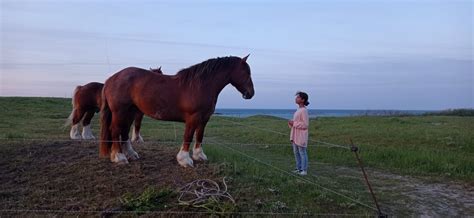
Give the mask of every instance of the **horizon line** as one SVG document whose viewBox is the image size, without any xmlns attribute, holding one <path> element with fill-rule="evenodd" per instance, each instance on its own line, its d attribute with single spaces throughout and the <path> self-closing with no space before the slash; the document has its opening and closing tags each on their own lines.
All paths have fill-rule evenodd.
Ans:
<svg viewBox="0 0 474 218">
<path fill-rule="evenodd" d="M 458 109 L 474 109 L 474 107 L 450 107 L 452 108 L 436 109 L 392 109 L 394 108 L 388 109 L 372 109 L 366 108 L 362 109 L 358 108 L 345 109 L 337 108 L 308 108 L 308 110 L 350 110 L 371 111 L 385 111 L 383 110 L 390 111 L 440 111 Z M 231 107 L 217 107 L 214 109 L 223 109 L 244 110 L 295 110 L 296 106 L 293 108 L 253 108 Z M 6 96 L 0 95 L 0 98 L 46 98 L 67 99 L 71 99 L 71 97 L 62 97 L 40 96 Z"/>
</svg>

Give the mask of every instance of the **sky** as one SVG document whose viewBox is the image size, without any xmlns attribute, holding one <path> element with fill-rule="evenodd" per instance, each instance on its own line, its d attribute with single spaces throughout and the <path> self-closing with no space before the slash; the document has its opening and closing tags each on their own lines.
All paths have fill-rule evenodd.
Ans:
<svg viewBox="0 0 474 218">
<path fill-rule="evenodd" d="M 165 74 L 173 75 L 180 70 L 214 57 L 250 55 L 248 62 L 251 68 L 256 95 L 250 100 L 244 100 L 235 88 L 229 85 L 220 94 L 216 108 L 295 108 L 294 96 L 297 91 L 308 92 L 311 109 L 363 109 L 438 110 L 452 108 L 474 108 L 473 53 L 473 1 L 443 0 L 366 0 L 264 1 L 258 0 L 220 1 L 163 1 L 49 0 L 1 0 L 0 96 L 25 96 L 70 97 L 75 86 L 95 81 L 101 82 L 125 67 L 134 66 L 146 69 L 161 66 Z"/>
</svg>

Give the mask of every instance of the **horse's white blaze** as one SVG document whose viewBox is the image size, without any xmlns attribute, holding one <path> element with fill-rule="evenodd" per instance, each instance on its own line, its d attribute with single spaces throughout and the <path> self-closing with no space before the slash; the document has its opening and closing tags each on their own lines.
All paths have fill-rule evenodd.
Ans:
<svg viewBox="0 0 474 218">
<path fill-rule="evenodd" d="M 193 160 L 190 158 L 189 153 L 190 152 L 184 151 L 181 149 L 177 155 L 176 157 L 179 164 L 184 167 L 193 167 Z"/>
<path fill-rule="evenodd" d="M 70 138 L 74 140 L 79 140 L 81 139 L 81 135 L 79 131 L 79 124 L 75 124 L 77 125 L 72 125 L 70 132 Z"/>
<path fill-rule="evenodd" d="M 127 164 L 129 163 L 126 157 L 123 153 L 118 153 L 119 152 L 115 153 L 111 153 L 111 161 L 115 163 L 123 164 Z"/>
<path fill-rule="evenodd" d="M 82 135 L 83 139 L 87 139 L 85 140 L 91 139 L 95 139 L 94 135 L 92 133 L 92 129 L 91 131 L 90 125 L 85 126 L 83 128 Z"/>
<path fill-rule="evenodd" d="M 143 143 L 144 141 L 141 135 L 140 136 L 140 132 L 137 132 L 135 128 L 135 127 L 134 125 L 132 132 L 132 142 L 139 143 Z"/>
<path fill-rule="evenodd" d="M 129 139 L 126 143 L 122 143 L 122 151 L 128 159 L 135 160 L 139 159 L 139 157 L 138 153 L 134 150 L 133 149 L 132 145 L 130 140 Z"/>
<path fill-rule="evenodd" d="M 206 161 L 207 159 L 207 157 L 203 151 L 202 147 L 198 147 L 200 148 L 194 148 L 192 158 L 197 161 L 201 160 Z"/>
</svg>

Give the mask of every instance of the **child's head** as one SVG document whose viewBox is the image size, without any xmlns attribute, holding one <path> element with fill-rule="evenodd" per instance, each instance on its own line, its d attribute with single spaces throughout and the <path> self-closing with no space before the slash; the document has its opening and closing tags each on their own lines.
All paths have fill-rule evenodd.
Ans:
<svg viewBox="0 0 474 218">
<path fill-rule="evenodd" d="M 310 105 L 309 104 L 308 100 L 308 96 L 307 93 L 299 91 L 296 94 L 297 98 L 296 99 L 296 103 L 298 104 L 302 103 L 306 106 Z"/>
</svg>

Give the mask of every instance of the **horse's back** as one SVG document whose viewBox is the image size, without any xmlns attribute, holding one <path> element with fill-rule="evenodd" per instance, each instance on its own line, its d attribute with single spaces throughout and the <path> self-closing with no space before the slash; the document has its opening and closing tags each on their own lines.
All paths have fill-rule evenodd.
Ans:
<svg viewBox="0 0 474 218">
<path fill-rule="evenodd" d="M 105 84 L 107 90 L 116 89 L 124 90 L 128 90 L 133 88 L 146 86 L 151 85 L 155 86 L 163 83 L 167 83 L 167 81 L 170 76 L 156 73 L 150 73 L 151 71 L 144 69 L 136 67 L 128 67 L 120 71 L 115 74 L 108 79 Z"/>
<path fill-rule="evenodd" d="M 117 109 L 123 107 L 136 106 L 141 111 L 147 115 L 156 118 L 161 117 L 162 120 L 168 117 L 164 116 L 158 116 L 158 114 L 173 114 L 170 119 L 178 119 L 173 113 L 161 112 L 167 108 L 173 108 L 173 110 L 178 110 L 177 95 L 177 86 L 173 76 L 152 73 L 148 70 L 135 67 L 128 67 L 116 73 L 107 80 L 104 87 L 104 93 L 110 108 Z"/>
<path fill-rule="evenodd" d="M 77 91 L 75 92 L 74 97 L 75 105 L 77 105 L 82 108 L 86 110 L 96 109 L 96 110 L 100 107 L 101 99 L 101 93 L 104 86 L 104 84 L 102 83 L 96 82 L 92 82 L 85 85 L 77 87 Z"/>
<path fill-rule="evenodd" d="M 107 79 L 106 83 L 106 86 L 119 85 L 132 84 L 146 77 L 154 76 L 158 76 L 160 75 L 155 73 L 151 73 L 149 72 L 151 71 L 136 67 L 128 67 L 116 73 Z"/>
</svg>

